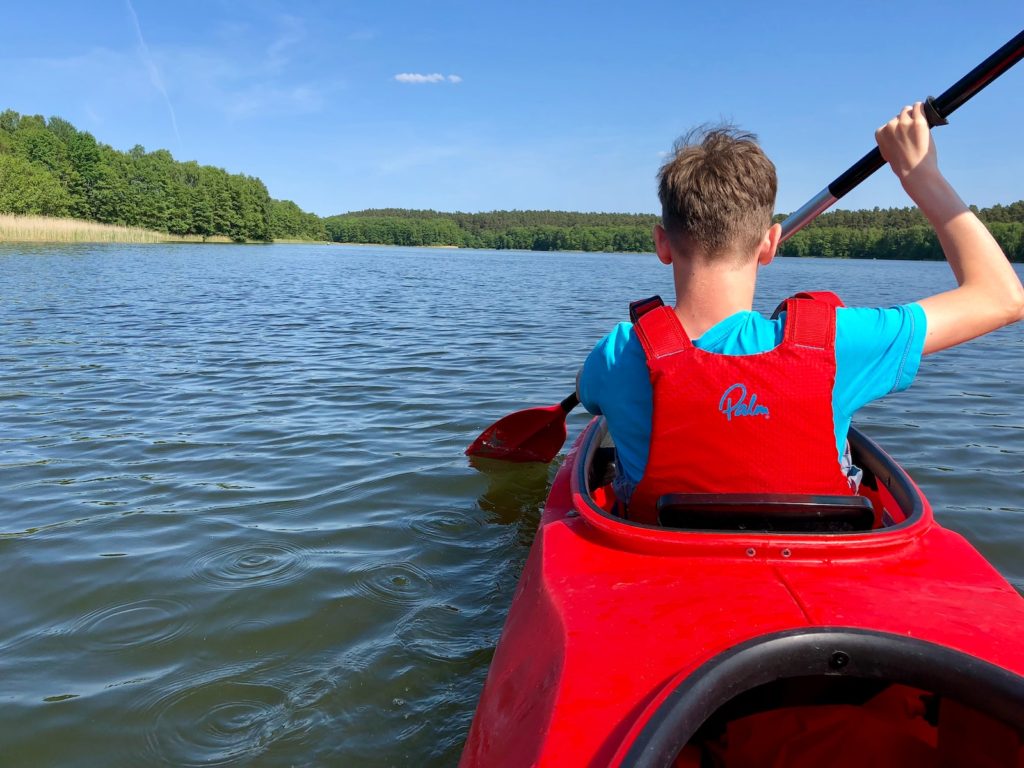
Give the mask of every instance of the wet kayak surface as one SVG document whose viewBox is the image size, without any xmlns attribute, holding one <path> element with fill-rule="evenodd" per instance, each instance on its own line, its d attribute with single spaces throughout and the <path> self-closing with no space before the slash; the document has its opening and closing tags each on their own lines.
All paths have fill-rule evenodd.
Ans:
<svg viewBox="0 0 1024 768">
<path fill-rule="evenodd" d="M 571 391 L 577 368 L 596 339 L 627 315 L 628 301 L 656 293 L 671 298 L 670 273 L 651 255 L 499 252 L 328 246 L 5 246 L 0 246 L 0 563 L 7 591 L 0 605 L 0 727 L 10 765 L 450 765 L 456 762 L 555 466 L 470 466 L 462 452 L 482 428 L 514 410 L 557 402 Z M 925 359 L 912 389 L 865 408 L 854 421 L 906 468 L 927 494 L 941 523 L 964 534 L 1020 590 L 1024 585 L 1024 499 L 1024 327 L 1017 326 Z M 762 274 L 757 308 L 765 312 L 797 289 L 835 290 L 851 305 L 889 306 L 953 287 L 949 268 L 940 263 L 780 259 Z M 579 408 L 569 418 L 570 441 L 588 418 Z"/>
</svg>

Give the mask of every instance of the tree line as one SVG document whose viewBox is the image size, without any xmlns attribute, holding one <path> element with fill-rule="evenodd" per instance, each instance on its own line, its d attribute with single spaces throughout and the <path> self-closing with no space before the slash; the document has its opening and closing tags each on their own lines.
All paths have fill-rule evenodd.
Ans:
<svg viewBox="0 0 1024 768">
<path fill-rule="evenodd" d="M 59 117 L 28 116 L 9 110 L 0 113 L 0 213 L 73 217 L 102 223 L 141 227 L 177 235 L 225 236 L 238 241 L 288 239 L 413 246 L 446 246 L 495 249 L 648 252 L 653 249 L 651 230 L 659 218 L 652 214 L 581 213 L 556 211 L 496 211 L 484 213 L 450 213 L 431 210 L 371 209 L 322 218 L 302 210 L 292 201 L 272 199 L 261 179 L 195 163 L 176 161 L 166 149 L 149 152 L 137 145 L 127 152 L 112 149 Z M 852 211 L 838 210 L 823 214 L 781 246 L 781 255 L 808 257 L 901 259 L 943 259 L 941 249 L 932 230 L 916 207 Z M 1012 261 L 1024 262 L 1024 201 L 976 210 Z"/>
<path fill-rule="evenodd" d="M 324 220 L 327 231 L 333 241 L 352 243 L 382 243 L 413 246 L 450 246 L 476 248 L 551 251 L 559 250 L 643 252 L 652 250 L 651 230 L 658 217 L 641 214 L 608 214 L 543 211 L 500 211 L 472 214 L 414 210 L 385 209 L 364 211 L 329 217 Z"/>
<path fill-rule="evenodd" d="M 321 218 L 302 211 L 294 202 L 273 200 L 260 179 L 193 162 L 178 162 L 164 149 L 148 152 L 138 144 L 126 153 L 113 149 L 59 117 L 47 119 L 6 110 L 0 114 L 0 213 L 68 217 L 127 226 L 136 226 L 177 235 L 223 236 L 240 241 L 267 241 L 277 238 L 327 239 Z"/>
<path fill-rule="evenodd" d="M 804 257 L 896 259 L 917 260 L 943 260 L 943 254 L 936 235 L 917 208 L 882 209 L 876 208 L 872 210 L 847 211 L 839 210 L 823 214 L 808 226 L 783 243 L 779 250 L 780 255 Z M 1024 200 L 1006 206 L 1000 205 L 981 209 L 971 207 L 993 235 L 1011 261 L 1024 263 Z"/>
<path fill-rule="evenodd" d="M 615 214 L 538 211 L 499 211 L 475 214 L 438 212 L 431 210 L 373 209 L 324 218 L 328 235 L 334 242 L 423 246 L 448 246 L 497 249 L 647 252 L 653 251 L 652 228 L 660 219 L 652 214 Z M 780 255 L 806 257 L 942 260 L 943 256 L 938 240 L 922 214 L 915 207 L 827 212 L 781 245 Z M 1024 262 L 1024 200 L 1008 205 L 976 210 L 1012 261 Z M 774 221 L 782 221 L 786 216 L 777 214 Z"/>
</svg>

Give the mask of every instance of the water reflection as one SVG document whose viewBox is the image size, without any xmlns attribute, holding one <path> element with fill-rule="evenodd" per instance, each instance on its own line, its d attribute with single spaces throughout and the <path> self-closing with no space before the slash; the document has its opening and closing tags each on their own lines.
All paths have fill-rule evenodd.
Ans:
<svg viewBox="0 0 1024 768">
<path fill-rule="evenodd" d="M 518 463 L 470 456 L 469 464 L 487 478 L 487 487 L 478 499 L 479 508 L 494 514 L 497 522 L 508 524 L 523 522 L 525 517 L 530 517 L 535 523 L 542 511 L 549 486 L 560 462 L 556 461 L 550 465 L 533 462 Z"/>
</svg>

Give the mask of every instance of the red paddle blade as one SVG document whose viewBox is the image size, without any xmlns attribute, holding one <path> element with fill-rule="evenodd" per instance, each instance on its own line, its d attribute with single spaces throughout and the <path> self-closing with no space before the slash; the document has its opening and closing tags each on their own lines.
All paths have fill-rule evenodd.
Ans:
<svg viewBox="0 0 1024 768">
<path fill-rule="evenodd" d="M 559 405 L 538 407 L 517 412 L 504 417 L 484 431 L 466 450 L 466 455 L 517 462 L 550 462 L 564 445 L 567 436 L 566 421 L 567 412 Z"/>
</svg>

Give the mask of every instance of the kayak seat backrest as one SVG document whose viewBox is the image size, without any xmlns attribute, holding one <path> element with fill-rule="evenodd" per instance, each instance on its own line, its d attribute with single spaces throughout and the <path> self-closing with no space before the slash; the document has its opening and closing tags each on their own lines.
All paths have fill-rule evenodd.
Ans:
<svg viewBox="0 0 1024 768">
<path fill-rule="evenodd" d="M 868 531 L 873 527 L 875 517 L 871 501 L 863 496 L 774 494 L 709 494 L 678 493 L 661 496 L 657 505 L 659 521 L 663 527 L 689 530 L 716 531 L 795 532 L 821 532 L 834 533 Z"/>
</svg>

